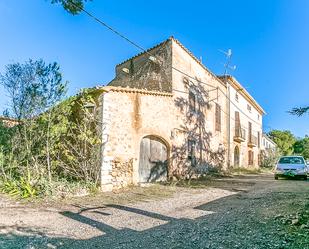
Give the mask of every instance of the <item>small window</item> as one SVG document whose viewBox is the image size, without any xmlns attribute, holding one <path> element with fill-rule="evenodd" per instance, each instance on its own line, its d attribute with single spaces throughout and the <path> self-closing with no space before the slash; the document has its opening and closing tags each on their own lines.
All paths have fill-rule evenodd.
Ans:
<svg viewBox="0 0 309 249">
<path fill-rule="evenodd" d="M 194 112 L 196 111 L 196 97 L 193 91 L 190 90 L 189 93 L 189 111 Z"/>
<path fill-rule="evenodd" d="M 221 107 L 220 105 L 216 103 L 215 112 L 215 130 L 217 131 L 221 131 Z"/>
<path fill-rule="evenodd" d="M 188 142 L 188 158 L 191 162 L 192 165 L 195 165 L 196 163 L 195 153 L 196 147 L 196 141 L 191 139 L 189 139 Z"/>
<path fill-rule="evenodd" d="M 190 84 L 189 83 L 189 79 L 186 77 L 183 78 L 183 83 L 186 85 Z"/>
<path fill-rule="evenodd" d="M 260 116 L 261 115 L 257 114 L 257 119 L 260 120 Z"/>
<path fill-rule="evenodd" d="M 238 103 L 239 99 L 239 96 L 237 92 L 235 95 L 235 99 Z"/>
<path fill-rule="evenodd" d="M 247 109 L 250 113 L 252 109 L 250 105 L 248 103 L 247 108 Z"/>
</svg>

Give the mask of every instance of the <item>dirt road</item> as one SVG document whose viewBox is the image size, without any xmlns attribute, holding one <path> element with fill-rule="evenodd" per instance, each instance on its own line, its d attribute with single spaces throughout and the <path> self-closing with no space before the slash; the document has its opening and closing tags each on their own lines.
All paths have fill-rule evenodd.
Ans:
<svg viewBox="0 0 309 249">
<path fill-rule="evenodd" d="M 0 248 L 97 248 L 212 248 L 216 249 L 239 248 L 292 248 L 309 249 L 309 227 L 304 224 L 304 215 L 309 207 L 309 181 L 295 180 L 283 180 L 275 181 L 271 175 L 247 175 L 230 178 L 219 179 L 195 184 L 195 188 L 188 188 L 165 186 L 153 186 L 148 188 L 132 190 L 125 194 L 103 195 L 76 199 L 63 203 L 58 202 L 41 205 L 15 203 L 0 196 Z"/>
</svg>

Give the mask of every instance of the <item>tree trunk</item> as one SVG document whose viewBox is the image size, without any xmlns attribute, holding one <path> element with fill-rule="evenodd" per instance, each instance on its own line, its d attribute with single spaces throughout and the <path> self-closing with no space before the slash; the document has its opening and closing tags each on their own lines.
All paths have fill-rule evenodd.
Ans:
<svg viewBox="0 0 309 249">
<path fill-rule="evenodd" d="M 52 179 L 51 174 L 51 168 L 50 151 L 50 129 L 51 117 L 51 113 L 49 110 L 48 119 L 47 135 L 46 140 L 46 159 L 47 163 L 48 177 L 49 182 L 51 182 Z"/>
</svg>

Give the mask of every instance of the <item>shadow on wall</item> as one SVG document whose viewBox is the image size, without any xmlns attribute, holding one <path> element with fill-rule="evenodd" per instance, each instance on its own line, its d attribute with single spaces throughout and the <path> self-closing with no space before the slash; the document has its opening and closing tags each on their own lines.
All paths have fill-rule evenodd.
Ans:
<svg viewBox="0 0 309 249">
<path fill-rule="evenodd" d="M 166 180 L 167 174 L 168 173 L 167 170 L 168 161 L 167 160 L 163 161 L 153 161 L 149 160 L 149 163 L 155 166 L 151 167 L 150 174 L 148 178 L 147 182 L 155 182 L 162 181 Z"/>
<path fill-rule="evenodd" d="M 158 136 L 150 135 L 151 136 L 146 136 L 141 140 L 140 147 L 139 170 L 139 182 L 149 182 L 166 181 L 167 179 L 168 158 L 170 153 L 169 151 L 169 147 L 165 141 Z"/>
<path fill-rule="evenodd" d="M 114 86 L 118 86 L 135 88 L 144 89 L 155 91 L 172 92 L 171 85 L 167 82 L 171 82 L 171 60 L 172 62 L 171 41 L 166 41 L 161 44 L 151 51 L 151 53 L 159 61 L 154 61 L 149 59 L 149 53 L 139 56 L 133 58 L 117 66 L 117 72 L 116 77 L 107 85 Z"/>
<path fill-rule="evenodd" d="M 206 114 L 212 107 L 212 106 L 209 100 L 209 93 L 198 79 L 196 79 L 197 85 L 187 79 L 183 79 L 189 93 L 189 97 L 177 97 L 175 100 L 175 104 L 183 115 L 183 124 L 181 129 L 184 134 L 185 138 L 183 143 L 177 146 L 173 146 L 172 151 L 173 171 L 172 175 L 181 178 L 190 178 L 193 176 L 204 174 L 212 170 L 219 171 L 222 169 L 225 159 L 225 150 L 220 148 L 212 149 L 209 142 L 214 138 L 212 133 L 206 130 Z"/>
</svg>

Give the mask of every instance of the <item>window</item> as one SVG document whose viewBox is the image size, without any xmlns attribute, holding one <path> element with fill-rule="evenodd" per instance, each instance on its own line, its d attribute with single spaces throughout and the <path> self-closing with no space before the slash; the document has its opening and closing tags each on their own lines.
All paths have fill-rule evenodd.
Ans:
<svg viewBox="0 0 309 249">
<path fill-rule="evenodd" d="M 221 131 L 221 109 L 220 105 L 216 103 L 215 110 L 215 130 L 217 131 Z"/>
<path fill-rule="evenodd" d="M 189 79 L 186 77 L 183 78 L 183 83 L 186 85 L 190 84 L 189 83 Z"/>
<path fill-rule="evenodd" d="M 240 120 L 240 116 L 238 111 L 235 111 L 235 136 L 240 137 L 241 137 L 241 129 Z"/>
<path fill-rule="evenodd" d="M 252 109 L 250 105 L 248 103 L 247 105 L 247 109 L 250 113 Z"/>
<path fill-rule="evenodd" d="M 251 167 L 253 164 L 254 158 L 254 154 L 253 151 L 250 150 L 248 153 L 248 163 Z"/>
<path fill-rule="evenodd" d="M 237 92 L 235 95 L 235 99 L 238 103 L 239 99 L 239 96 Z"/>
<path fill-rule="evenodd" d="M 193 91 L 189 90 L 189 111 L 194 112 L 196 111 L 196 97 Z"/>
<path fill-rule="evenodd" d="M 260 120 L 260 116 L 261 115 L 257 114 L 257 119 Z"/>
<path fill-rule="evenodd" d="M 258 148 L 260 148 L 260 132 L 258 132 L 258 139 L 257 137 L 258 141 Z"/>
<path fill-rule="evenodd" d="M 195 153 L 196 147 L 196 141 L 191 139 L 189 139 L 188 142 L 188 158 L 191 162 L 192 165 L 195 165 L 196 163 Z"/>
<path fill-rule="evenodd" d="M 252 143 L 252 123 L 250 122 L 248 122 L 248 139 L 249 143 Z"/>
</svg>

